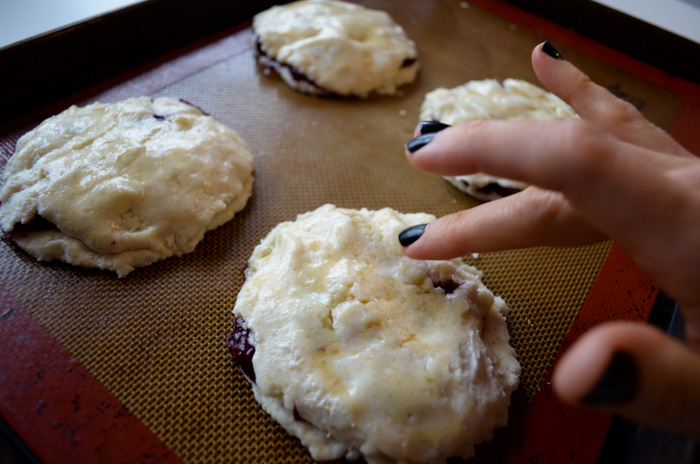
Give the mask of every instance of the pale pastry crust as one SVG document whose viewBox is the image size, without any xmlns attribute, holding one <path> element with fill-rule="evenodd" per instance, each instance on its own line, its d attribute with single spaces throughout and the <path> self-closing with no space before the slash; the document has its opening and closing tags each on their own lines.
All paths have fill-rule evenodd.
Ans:
<svg viewBox="0 0 700 464">
<path fill-rule="evenodd" d="M 7 163 L 2 179 L 0 226 L 16 244 L 40 261 L 60 260 L 78 266 L 110 270 L 122 277 L 135 269 L 169 257 L 191 252 L 207 232 L 225 223 L 244 207 L 253 189 L 253 159 L 251 150 L 235 131 L 219 123 L 190 104 L 176 99 L 139 97 L 109 104 L 95 103 L 82 108 L 74 106 L 47 120 L 19 139 L 14 154 Z"/>
<path fill-rule="evenodd" d="M 357 4 L 334 0 L 303 0 L 271 8 L 255 16 L 253 22 L 256 55 L 260 63 L 277 71 L 288 85 L 304 93 L 318 95 L 333 94 L 343 96 L 369 97 L 372 93 L 390 95 L 396 93 L 399 86 L 412 82 L 416 76 L 419 66 L 415 44 L 409 39 L 400 25 L 396 24 L 386 12 L 369 9 Z"/>
<path fill-rule="evenodd" d="M 561 120 L 578 117 L 574 110 L 557 96 L 523 80 L 507 79 L 500 83 L 494 79 L 471 81 L 452 89 L 440 88 L 427 93 L 420 111 L 420 120 L 432 120 L 454 125 L 473 120 L 486 119 L 531 120 Z M 444 176 L 446 180 L 459 189 L 476 198 L 485 201 L 494 200 L 522 190 L 527 187 L 527 183 L 488 175 L 481 173 L 456 177 Z"/>
<path fill-rule="evenodd" d="M 520 367 L 510 344 L 505 318 L 508 306 L 488 290 L 480 280 L 479 272 L 459 259 L 444 261 L 422 261 L 406 258 L 397 241 L 397 233 L 409 226 L 432 221 L 434 216 L 422 213 L 403 214 L 388 208 L 376 211 L 346 209 L 326 205 L 277 226 L 260 242 L 250 258 L 247 279 L 239 293 L 233 313 L 244 320 L 253 349 L 251 381 L 255 398 L 288 432 L 298 437 L 316 460 L 364 458 L 368 463 L 441 463 L 455 455 L 466 459 L 474 455 L 474 445 L 492 438 L 494 428 L 506 425 L 511 394 L 517 386 Z"/>
</svg>

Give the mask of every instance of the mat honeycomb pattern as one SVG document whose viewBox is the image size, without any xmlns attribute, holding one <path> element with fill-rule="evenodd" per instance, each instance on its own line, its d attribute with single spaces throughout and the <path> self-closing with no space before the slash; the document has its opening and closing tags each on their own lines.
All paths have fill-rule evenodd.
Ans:
<svg viewBox="0 0 700 464">
<path fill-rule="evenodd" d="M 209 233 L 193 253 L 142 268 L 121 280 L 110 274 L 52 263 L 37 263 L 5 239 L 0 249 L 0 283 L 110 391 L 187 463 L 312 463 L 306 450 L 271 420 L 256 404 L 247 383 L 231 363 L 223 341 L 232 328 L 231 310 L 244 278 L 247 260 L 256 244 L 278 223 L 329 202 L 344 207 L 377 209 L 388 206 L 403 212 L 425 211 L 441 216 L 476 204 L 438 177 L 416 171 L 405 162 L 402 145 L 412 137 L 424 93 L 438 87 L 452 87 L 473 79 L 514 77 L 537 82 L 528 62 L 532 47 L 544 39 L 535 31 L 519 28 L 490 13 L 457 1 L 360 2 L 390 12 L 418 44 L 422 68 L 417 82 L 405 88 L 398 97 L 363 100 L 319 99 L 295 93 L 274 76 L 267 76 L 256 66 L 250 49 L 176 83 L 157 93 L 189 100 L 239 132 L 255 152 L 255 185 L 250 204 L 229 223 Z M 505 299 L 511 308 L 508 323 L 524 374 L 511 406 L 511 427 L 499 430 L 491 443 L 479 446 L 474 462 L 496 462 L 511 438 L 510 428 L 517 426 L 555 355 L 560 342 L 582 304 L 610 247 L 609 242 L 586 247 L 559 249 L 542 248 L 468 256 L 467 260 L 483 271 L 486 285 Z M 562 52 L 604 86 L 619 88 L 643 103 L 644 114 L 661 127 L 667 127 L 677 101 L 676 96 L 562 46 Z M 248 28 L 235 34 L 251 35 Z"/>
</svg>

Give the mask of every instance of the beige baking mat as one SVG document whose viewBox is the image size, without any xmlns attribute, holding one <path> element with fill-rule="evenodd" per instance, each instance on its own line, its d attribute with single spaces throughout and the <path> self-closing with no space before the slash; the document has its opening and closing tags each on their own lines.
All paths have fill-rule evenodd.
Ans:
<svg viewBox="0 0 700 464">
<path fill-rule="evenodd" d="M 364 100 L 319 99 L 305 96 L 288 88 L 278 77 L 264 75 L 248 50 L 189 77 L 157 93 L 189 100 L 239 132 L 254 150 L 256 183 L 250 204 L 229 223 L 208 234 L 193 253 L 142 268 L 120 280 L 110 274 L 58 264 L 39 264 L 6 241 L 0 249 L 0 281 L 94 376 L 183 459 L 190 463 L 285 463 L 310 462 L 307 452 L 258 408 L 248 386 L 230 360 L 223 341 L 232 328 L 231 309 L 244 278 L 246 262 L 254 247 L 275 224 L 328 202 L 344 207 L 377 209 L 387 206 L 405 212 L 425 211 L 440 216 L 476 204 L 439 178 L 413 169 L 405 162 L 403 144 L 412 137 L 423 95 L 437 86 L 453 87 L 472 79 L 515 77 L 537 82 L 529 64 L 530 51 L 545 37 L 464 2 L 415 0 L 398 2 L 386 1 L 360 2 L 390 12 L 418 44 L 422 68 L 417 81 L 403 89 L 402 96 Z M 478 447 L 475 462 L 491 462 L 513 443 L 513 433 L 550 365 L 561 340 L 585 298 L 609 249 L 609 244 L 571 249 L 541 249 L 485 254 L 468 260 L 484 271 L 484 282 L 510 304 L 509 328 L 522 366 L 521 386 L 513 398 L 510 427 L 500 430 L 492 443 Z M 678 96 L 590 58 L 570 47 L 559 46 L 564 55 L 600 83 L 633 100 L 654 123 L 666 128 L 678 102 Z"/>
</svg>

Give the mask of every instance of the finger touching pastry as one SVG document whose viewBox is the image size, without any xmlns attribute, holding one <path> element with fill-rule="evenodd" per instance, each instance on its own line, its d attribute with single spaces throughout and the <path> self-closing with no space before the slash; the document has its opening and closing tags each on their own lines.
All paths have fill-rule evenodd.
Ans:
<svg viewBox="0 0 700 464">
<path fill-rule="evenodd" d="M 433 90 L 426 95 L 420 111 L 420 119 L 424 121 L 435 121 L 450 125 L 454 125 L 474 120 L 493 119 L 524 120 L 540 120 L 545 121 L 569 119 L 579 117 L 570 106 L 553 94 L 523 80 L 507 79 L 501 83 L 494 79 L 472 81 L 451 89 L 441 88 Z M 460 190 L 482 201 L 490 201 L 519 192 L 528 186 L 527 183 L 480 173 L 459 176 L 443 176 L 446 180 Z"/>
<path fill-rule="evenodd" d="M 490 439 L 495 427 L 506 426 L 511 393 L 517 387 L 520 367 L 510 343 L 506 323 L 507 305 L 484 286 L 477 270 L 458 259 L 442 261 L 419 261 L 405 257 L 395 236 L 407 226 L 428 222 L 434 217 L 425 213 L 403 214 L 388 208 L 376 211 L 347 209 L 326 205 L 275 227 L 252 252 L 246 279 L 234 307 L 234 329 L 227 341 L 228 349 L 252 386 L 255 397 L 264 410 L 308 448 L 314 460 L 365 458 L 368 463 L 401 462 L 442 462 L 453 456 L 468 458 L 474 454 L 474 445 Z"/>
</svg>

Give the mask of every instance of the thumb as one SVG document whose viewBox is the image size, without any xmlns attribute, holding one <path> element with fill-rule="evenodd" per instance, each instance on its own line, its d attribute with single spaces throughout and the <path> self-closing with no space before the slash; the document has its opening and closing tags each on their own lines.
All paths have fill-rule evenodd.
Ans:
<svg viewBox="0 0 700 464">
<path fill-rule="evenodd" d="M 575 405 L 590 407 L 622 416 L 637 423 L 671 429 L 700 440 L 700 354 L 651 326 L 629 322 L 612 322 L 596 327 L 582 337 L 562 358 L 558 364 L 553 377 L 554 389 L 563 401 Z"/>
</svg>

